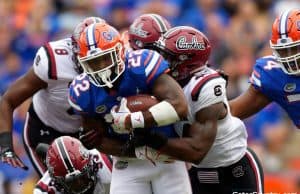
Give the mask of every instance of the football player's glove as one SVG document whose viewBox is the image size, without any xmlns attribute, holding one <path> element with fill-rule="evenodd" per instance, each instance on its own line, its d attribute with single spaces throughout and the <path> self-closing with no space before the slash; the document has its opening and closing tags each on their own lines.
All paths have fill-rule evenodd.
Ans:
<svg viewBox="0 0 300 194">
<path fill-rule="evenodd" d="M 122 99 L 119 106 L 119 110 L 117 110 L 118 106 L 114 106 L 111 110 L 111 115 L 113 119 L 112 122 L 112 127 L 116 133 L 122 134 L 126 134 L 130 133 L 131 129 L 130 125 L 131 125 L 130 113 L 131 113 L 127 106 L 127 100 L 126 98 L 122 98 Z"/>
<path fill-rule="evenodd" d="M 12 134 L 9 132 L 5 132 L 0 134 L 0 157 L 2 162 L 5 163 L 6 163 L 14 167 L 19 167 L 25 170 L 28 170 L 28 168 L 17 155 L 14 151 L 13 149 L 12 140 Z"/>
</svg>

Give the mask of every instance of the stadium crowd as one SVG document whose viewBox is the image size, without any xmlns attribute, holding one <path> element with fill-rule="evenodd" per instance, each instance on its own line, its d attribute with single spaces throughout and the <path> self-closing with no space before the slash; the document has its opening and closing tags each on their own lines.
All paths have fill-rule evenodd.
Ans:
<svg viewBox="0 0 300 194">
<path fill-rule="evenodd" d="M 8 1 L 0 0 L 0 60 L 0 94 L 4 93 L 9 85 L 25 72 L 32 65 L 35 53 L 39 47 L 48 41 L 71 35 L 72 31 L 77 23 L 87 16 L 98 16 L 103 18 L 110 24 L 122 31 L 127 29 L 136 16 L 145 13 L 157 13 L 167 18 L 173 26 L 180 25 L 190 25 L 204 32 L 211 41 L 212 49 L 212 56 L 209 63 L 214 67 L 223 70 L 230 76 L 227 88 L 229 100 L 236 97 L 246 90 L 249 84 L 248 79 L 256 58 L 270 54 L 269 42 L 271 30 L 271 25 L 275 17 L 281 10 L 294 7 L 300 8 L 300 1 L 286 0 L 147 0 L 140 1 L 128 0 L 94 0 L 90 1 L 76 0 L 14 0 Z M 284 111 L 277 104 L 271 104 L 254 116 L 246 120 L 247 128 L 249 136 L 248 141 L 250 145 L 257 153 L 263 165 L 265 173 L 265 192 L 300 192 L 300 141 L 300 135 L 287 117 Z M 23 147 L 22 138 L 22 132 L 27 109 L 29 102 L 25 102 L 14 114 L 14 146 L 17 153 L 30 168 L 28 172 L 5 165 L 0 165 L 0 193 L 16 194 L 21 193 L 31 193 L 38 178 L 30 164 Z"/>
</svg>

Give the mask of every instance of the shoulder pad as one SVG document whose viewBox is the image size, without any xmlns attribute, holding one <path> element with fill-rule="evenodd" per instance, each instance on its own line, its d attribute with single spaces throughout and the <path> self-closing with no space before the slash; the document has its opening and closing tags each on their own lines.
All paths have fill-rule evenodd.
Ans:
<svg viewBox="0 0 300 194">
<path fill-rule="evenodd" d="M 213 79 L 219 78 L 223 78 L 222 77 L 219 73 L 215 72 L 216 73 L 208 74 L 203 74 L 203 76 L 201 77 L 196 78 L 196 79 L 200 79 L 196 85 L 194 87 L 191 93 L 191 96 L 193 101 L 197 101 L 199 95 L 201 91 L 201 90 L 206 83 Z"/>
</svg>

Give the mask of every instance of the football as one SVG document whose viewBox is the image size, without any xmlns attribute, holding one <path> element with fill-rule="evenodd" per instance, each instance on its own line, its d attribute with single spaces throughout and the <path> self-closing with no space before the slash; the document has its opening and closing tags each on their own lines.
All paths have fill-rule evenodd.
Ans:
<svg viewBox="0 0 300 194">
<path fill-rule="evenodd" d="M 153 96 L 144 94 L 140 94 L 138 95 L 126 97 L 127 101 L 127 106 L 128 108 L 131 112 L 144 111 L 148 110 L 150 107 L 160 102 Z"/>
</svg>

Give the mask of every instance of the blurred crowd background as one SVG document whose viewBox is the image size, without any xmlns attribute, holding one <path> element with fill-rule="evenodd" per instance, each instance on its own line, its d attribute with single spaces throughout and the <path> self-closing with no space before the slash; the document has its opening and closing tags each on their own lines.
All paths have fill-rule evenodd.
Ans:
<svg viewBox="0 0 300 194">
<path fill-rule="evenodd" d="M 237 96 L 249 87 L 248 78 L 251 73 L 256 58 L 272 53 L 269 47 L 269 41 L 272 24 L 276 16 L 283 10 L 293 8 L 300 8 L 300 1 L 288 0 L 91 0 L 87 1 L 81 0 L 0 0 L 0 94 L 4 93 L 11 83 L 27 71 L 32 64 L 37 49 L 48 41 L 70 36 L 74 27 L 84 18 L 88 16 L 100 16 L 121 31 L 126 30 L 135 17 L 143 13 L 157 13 L 166 17 L 174 25 L 190 25 L 204 32 L 210 40 L 212 45 L 212 55 L 209 61 L 213 67 L 222 69 L 229 75 L 228 96 L 231 99 Z M 300 134 L 289 120 L 283 110 L 275 104 L 271 104 L 258 114 L 246 120 L 249 136 L 249 144 L 257 153 L 262 162 L 265 173 L 265 182 L 266 192 L 300 192 Z M 0 164 L 0 193 L 14 194 L 23 193 L 31 193 L 37 178 L 32 166 L 29 171 L 25 171 Z M 24 150 L 22 140 L 22 131 L 27 108 L 30 100 L 18 108 L 14 116 L 14 137 L 15 149 L 26 163 L 31 166 Z"/>
</svg>

